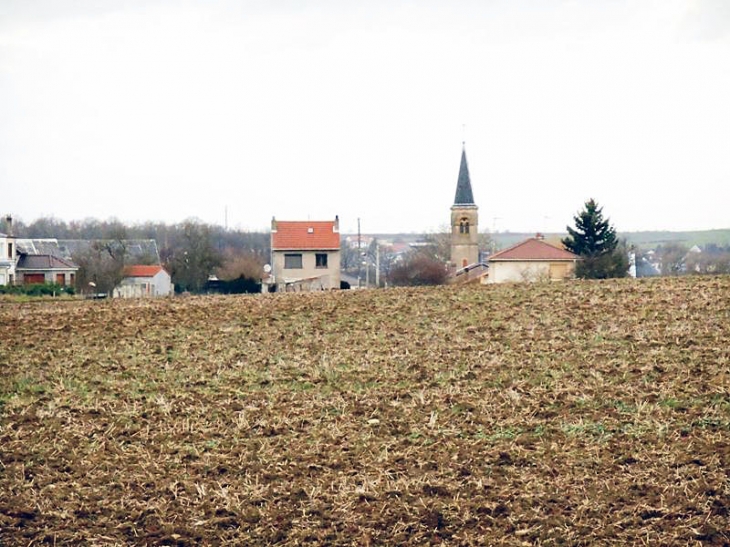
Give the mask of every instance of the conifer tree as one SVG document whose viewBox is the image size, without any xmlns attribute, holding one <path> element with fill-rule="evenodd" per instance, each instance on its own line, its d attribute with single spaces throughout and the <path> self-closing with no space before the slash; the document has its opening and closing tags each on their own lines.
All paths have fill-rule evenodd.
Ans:
<svg viewBox="0 0 730 547">
<path fill-rule="evenodd" d="M 628 267 L 628 258 L 625 252 L 624 245 L 620 245 L 615 230 L 610 224 L 609 220 L 603 217 L 602 208 L 591 198 L 584 204 L 584 209 L 574 216 L 575 228 L 567 227 L 569 236 L 561 241 L 565 247 L 582 258 L 576 267 L 576 277 L 599 279 L 614 277 L 623 277 L 627 275 Z"/>
</svg>

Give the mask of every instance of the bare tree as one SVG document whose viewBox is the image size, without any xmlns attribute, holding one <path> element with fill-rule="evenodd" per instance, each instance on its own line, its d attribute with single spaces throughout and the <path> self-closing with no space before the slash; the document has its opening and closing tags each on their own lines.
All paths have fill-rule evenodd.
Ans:
<svg viewBox="0 0 730 547">
<path fill-rule="evenodd" d="M 168 257 L 168 263 L 174 283 L 182 290 L 187 291 L 198 292 L 202 290 L 208 278 L 222 263 L 220 252 L 215 248 L 212 241 L 210 227 L 195 220 L 189 220 L 183 223 L 181 237 L 174 250 Z"/>
<path fill-rule="evenodd" d="M 100 240 L 92 242 L 88 248 L 74 255 L 73 259 L 79 267 L 77 274 L 77 287 L 83 292 L 105 293 L 109 295 L 122 280 L 127 250 L 123 239 L 117 240 Z"/>
<path fill-rule="evenodd" d="M 657 254 L 659 257 L 661 265 L 661 274 L 666 276 L 679 275 L 686 272 L 686 265 L 685 258 L 688 252 L 688 248 L 684 244 L 673 242 L 669 242 L 657 248 Z"/>
<path fill-rule="evenodd" d="M 440 285 L 445 283 L 448 277 L 448 271 L 445 262 L 436 259 L 420 250 L 411 252 L 406 257 L 391 268 L 389 280 L 394 286 Z"/>
<path fill-rule="evenodd" d="M 353 271 L 359 268 L 360 254 L 357 249 L 351 246 L 348 242 L 343 239 L 341 242 L 340 250 L 341 264 L 341 269 L 344 271 Z"/>
<path fill-rule="evenodd" d="M 229 248 L 222 253 L 221 260 L 221 265 L 216 271 L 217 277 L 224 280 L 234 280 L 242 277 L 249 279 L 260 280 L 263 273 L 263 268 L 266 261 L 260 254 L 252 251 L 241 251 Z"/>
</svg>

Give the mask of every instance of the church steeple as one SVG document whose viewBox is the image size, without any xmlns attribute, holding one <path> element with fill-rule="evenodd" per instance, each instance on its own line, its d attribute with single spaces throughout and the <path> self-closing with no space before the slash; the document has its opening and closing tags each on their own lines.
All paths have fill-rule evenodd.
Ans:
<svg viewBox="0 0 730 547">
<path fill-rule="evenodd" d="M 460 167 L 458 177 L 456 192 L 454 201 L 454 205 L 475 205 L 474 200 L 465 152 L 465 146 L 463 146 L 462 151 Z"/>
<path fill-rule="evenodd" d="M 465 151 L 465 147 L 463 147 L 454 203 L 451 208 L 451 264 L 458 269 L 477 263 L 479 259 L 478 236 L 478 208 L 474 201 L 473 193 L 469 174 Z"/>
</svg>

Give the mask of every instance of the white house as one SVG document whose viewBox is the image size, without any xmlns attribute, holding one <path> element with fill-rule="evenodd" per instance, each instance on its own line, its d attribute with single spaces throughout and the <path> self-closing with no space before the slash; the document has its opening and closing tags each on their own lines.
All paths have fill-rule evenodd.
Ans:
<svg viewBox="0 0 730 547">
<path fill-rule="evenodd" d="M 15 238 L 0 232 L 0 286 L 11 285 L 15 284 L 15 269 L 17 262 L 15 243 Z"/>
<path fill-rule="evenodd" d="M 157 265 L 133 265 L 127 266 L 124 270 L 124 277 L 120 285 L 115 288 L 113 292 L 113 297 L 120 298 L 140 298 L 164 296 L 171 296 L 174 292 L 174 287 L 172 283 L 170 274 L 161 266 Z"/>
</svg>

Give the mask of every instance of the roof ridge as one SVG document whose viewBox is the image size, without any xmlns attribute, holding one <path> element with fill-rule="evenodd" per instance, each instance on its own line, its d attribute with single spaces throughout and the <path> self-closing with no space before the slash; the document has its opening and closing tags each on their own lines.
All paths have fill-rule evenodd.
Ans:
<svg viewBox="0 0 730 547">
<path fill-rule="evenodd" d="M 552 257 L 548 256 L 541 257 L 537 256 L 532 258 L 526 257 L 513 257 L 514 260 L 522 259 L 543 260 L 566 260 L 580 258 L 576 254 L 566 249 L 555 246 L 537 237 L 533 237 L 520 242 L 496 253 L 488 257 L 488 260 L 492 260 L 502 258 L 521 247 L 531 244 L 537 244 L 538 248 L 547 249 L 561 255 Z M 509 260 L 509 258 L 504 258 L 505 260 Z"/>
<path fill-rule="evenodd" d="M 519 242 L 505 249 L 503 249 L 489 256 L 490 259 L 496 256 L 503 254 L 512 250 L 525 244 L 529 241 L 536 238 L 529 238 L 527 239 Z"/>
</svg>

